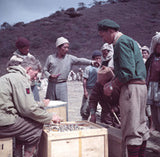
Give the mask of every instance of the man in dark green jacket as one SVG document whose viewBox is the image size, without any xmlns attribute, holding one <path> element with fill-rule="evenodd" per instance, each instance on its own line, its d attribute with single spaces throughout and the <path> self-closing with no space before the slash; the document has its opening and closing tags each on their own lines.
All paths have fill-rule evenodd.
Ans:
<svg viewBox="0 0 160 157">
<path fill-rule="evenodd" d="M 147 88 L 145 83 L 146 75 L 146 71 L 145 67 L 140 50 L 136 41 L 118 31 L 120 27 L 117 23 L 113 21 L 108 19 L 104 19 L 98 23 L 98 30 L 100 35 L 104 41 L 110 44 L 113 44 L 114 48 L 114 65 L 115 79 L 108 83 L 104 87 L 104 92 L 108 97 L 112 93 L 114 88 L 120 88 L 120 98 L 119 103 L 120 107 L 121 121 L 122 137 L 124 146 L 127 146 L 128 154 L 129 157 L 143 157 L 147 139 L 149 138 L 149 130 L 146 123 L 146 115 L 145 113 L 147 97 Z"/>
<path fill-rule="evenodd" d="M 0 130 L 0 138 L 11 137 L 15 137 L 16 141 L 16 146 L 15 157 L 22 157 L 22 145 L 24 145 L 24 157 L 32 156 L 36 156 L 38 146 L 42 132 L 43 124 L 50 124 L 51 121 L 59 122 L 60 118 L 57 115 L 49 113 L 37 104 L 34 99 L 30 84 L 32 80 L 36 79 L 36 77 L 41 68 L 40 62 L 33 57 L 27 57 L 22 61 L 21 65 L 15 66 L 10 66 L 8 69 L 8 74 L 4 75 L 5 76 L 0 77 Z"/>
</svg>

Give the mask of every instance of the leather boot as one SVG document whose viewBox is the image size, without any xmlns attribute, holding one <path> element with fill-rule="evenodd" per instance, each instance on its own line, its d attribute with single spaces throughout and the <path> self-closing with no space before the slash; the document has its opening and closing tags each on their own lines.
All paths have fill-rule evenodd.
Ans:
<svg viewBox="0 0 160 157">
<path fill-rule="evenodd" d="M 17 157 L 23 157 L 22 151 L 23 153 L 22 149 L 23 145 L 19 144 L 16 144 L 15 149 L 13 154 L 15 154 L 12 156 Z"/>
<path fill-rule="evenodd" d="M 24 157 L 38 157 L 37 154 L 37 145 L 25 145 L 24 148 Z"/>
<path fill-rule="evenodd" d="M 140 147 L 142 145 L 127 145 L 128 155 L 128 157 L 139 157 L 139 153 Z"/>
<path fill-rule="evenodd" d="M 143 142 L 141 146 L 140 145 L 139 156 L 137 157 L 144 157 L 145 155 L 146 143 L 148 142 L 144 141 Z"/>
</svg>

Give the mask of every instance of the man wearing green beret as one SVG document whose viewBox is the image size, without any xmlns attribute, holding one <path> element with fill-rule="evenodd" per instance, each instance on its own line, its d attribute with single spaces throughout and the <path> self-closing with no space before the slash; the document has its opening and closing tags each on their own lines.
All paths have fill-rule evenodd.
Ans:
<svg viewBox="0 0 160 157">
<path fill-rule="evenodd" d="M 138 46 L 136 41 L 120 32 L 119 31 L 120 26 L 114 21 L 108 19 L 104 19 L 98 23 L 98 28 L 99 34 L 105 42 L 110 43 L 108 44 L 113 44 L 114 48 L 114 62 L 115 78 L 104 86 L 104 94 L 108 96 L 112 94 L 114 88 L 120 88 L 120 99 L 119 99 L 121 118 L 121 124 L 122 134 L 123 146 L 127 147 L 128 157 L 143 157 L 145 150 L 146 146 L 146 142 L 149 137 L 149 130 L 147 126 L 146 120 L 146 116 L 145 112 L 147 97 L 147 89 L 145 81 L 146 77 L 146 71 L 145 67 L 140 50 Z"/>
</svg>

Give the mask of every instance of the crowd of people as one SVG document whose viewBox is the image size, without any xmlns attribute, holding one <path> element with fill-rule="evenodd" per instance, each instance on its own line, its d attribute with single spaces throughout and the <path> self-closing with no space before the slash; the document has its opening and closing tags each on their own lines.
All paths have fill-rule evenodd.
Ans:
<svg viewBox="0 0 160 157">
<path fill-rule="evenodd" d="M 49 100 L 60 100 L 68 103 L 67 83 L 68 77 L 73 65 L 86 65 L 86 67 L 81 75 L 81 79 L 83 83 L 84 92 L 80 112 L 83 120 L 87 120 L 96 123 L 96 115 L 97 107 L 98 103 L 102 107 L 100 121 L 111 126 L 121 129 L 123 146 L 127 151 L 128 157 L 144 157 L 145 150 L 147 141 L 150 136 L 150 131 L 154 129 L 160 132 L 160 56 L 160 33 L 158 33 L 152 38 L 150 48 L 146 46 L 140 46 L 137 41 L 119 31 L 121 27 L 116 22 L 109 19 L 105 19 L 98 22 L 98 32 L 104 43 L 100 50 L 94 50 L 91 57 L 92 59 L 81 58 L 68 54 L 70 42 L 67 38 L 61 37 L 57 38 L 55 45 L 57 50 L 47 57 L 45 64 L 43 69 L 39 60 L 29 53 L 30 42 L 25 38 L 21 36 L 16 42 L 17 49 L 13 54 L 7 64 L 7 69 L 8 73 L 0 77 L 0 127 L 0 138 L 9 137 L 14 137 L 16 145 L 14 155 L 16 157 L 38 157 L 38 149 L 44 124 L 50 124 L 54 122 L 61 122 L 63 119 L 54 113 L 48 113 L 44 108 L 49 102 Z M 39 82 L 37 76 L 40 71 L 47 80 L 47 86 L 45 99 L 40 101 L 38 88 Z M 22 152 L 22 146 L 24 146 L 24 152 Z M 66 108 L 68 113 L 68 105 L 67 103 Z M 124 156 L 126 155 L 124 149 Z"/>
</svg>

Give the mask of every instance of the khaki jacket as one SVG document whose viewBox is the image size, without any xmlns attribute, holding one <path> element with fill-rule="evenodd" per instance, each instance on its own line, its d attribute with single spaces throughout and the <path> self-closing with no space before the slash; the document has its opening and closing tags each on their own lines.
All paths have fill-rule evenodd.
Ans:
<svg viewBox="0 0 160 157">
<path fill-rule="evenodd" d="M 33 97 L 33 95 L 30 86 L 30 81 L 27 74 L 26 73 L 25 69 L 23 68 L 19 65 L 20 66 L 11 66 L 7 69 L 9 73 L 1 77 L 0 78 L 0 126 L 11 125 L 9 124 L 14 124 L 16 118 L 20 116 L 23 117 L 27 117 L 41 123 L 49 123 L 52 119 L 52 114 L 47 112 L 41 107 L 37 104 Z"/>
</svg>

